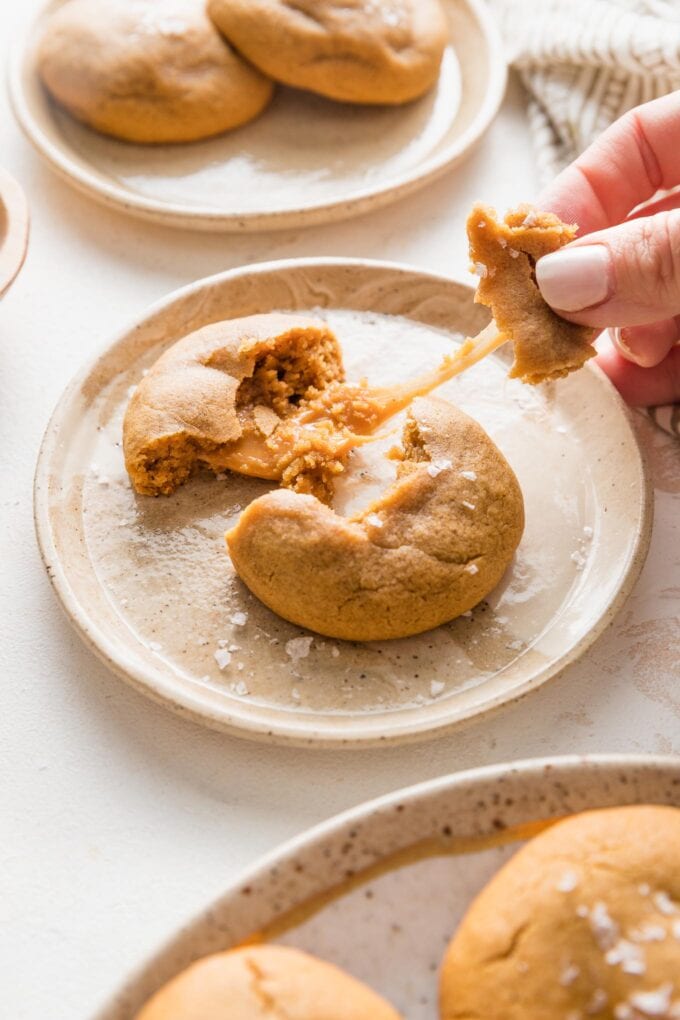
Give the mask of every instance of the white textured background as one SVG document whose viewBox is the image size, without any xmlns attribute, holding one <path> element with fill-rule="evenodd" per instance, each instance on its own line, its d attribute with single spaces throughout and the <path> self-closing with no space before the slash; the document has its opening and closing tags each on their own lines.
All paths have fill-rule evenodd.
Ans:
<svg viewBox="0 0 680 1020">
<path fill-rule="evenodd" d="M 259 854 L 311 824 L 373 795 L 453 770 L 513 758 L 577 751 L 680 751 L 680 451 L 671 439 L 646 426 L 644 442 L 652 455 L 657 491 L 656 523 L 650 557 L 638 586 L 617 621 L 581 661 L 528 700 L 450 737 L 408 748 L 338 753 L 285 750 L 229 739 L 178 720 L 129 690 L 83 649 L 56 604 L 38 555 L 32 524 L 31 481 L 38 445 L 50 411 L 69 378 L 123 322 L 177 286 L 238 264 L 288 256 L 343 255 L 389 258 L 460 275 L 467 265 L 463 221 L 470 203 L 478 197 L 503 207 L 533 197 L 535 180 L 521 95 L 512 87 L 500 116 L 479 150 L 453 174 L 393 208 L 336 226 L 247 237 L 200 235 L 153 227 L 104 211 L 54 178 L 20 136 L 3 93 L 0 97 L 0 161 L 24 183 L 34 219 L 29 257 L 17 284 L 0 306 L 0 507 L 0 629 L 0 933 L 1 1015 L 12 1020 L 85 1020 L 131 968 Z M 2 49 L 35 3 L 0 3 L 0 42 Z"/>
</svg>

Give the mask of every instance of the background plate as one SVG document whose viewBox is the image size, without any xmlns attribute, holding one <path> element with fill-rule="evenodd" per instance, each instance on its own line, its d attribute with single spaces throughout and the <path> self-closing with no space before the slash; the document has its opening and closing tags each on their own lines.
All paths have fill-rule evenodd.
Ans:
<svg viewBox="0 0 680 1020">
<path fill-rule="evenodd" d="M 26 199 L 22 189 L 13 177 L 0 167 L 0 298 L 8 290 L 23 265 L 27 252 L 29 228 L 29 215 Z"/>
<path fill-rule="evenodd" d="M 278 309 L 313 309 L 327 317 L 342 341 L 348 376 L 388 384 L 432 365 L 452 349 L 455 335 L 476 333 L 488 313 L 472 303 L 472 287 L 446 278 L 391 264 L 342 260 L 300 260 L 246 267 L 204 280 L 171 295 L 130 326 L 68 387 L 47 428 L 37 467 L 35 501 L 38 536 L 47 569 L 65 609 L 88 644 L 116 671 L 145 693 L 210 726 L 280 741 L 345 745 L 409 740 L 450 727 L 527 694 L 581 654 L 612 618 L 636 579 L 647 549 L 651 525 L 650 496 L 642 459 L 625 407 L 605 377 L 591 366 L 556 384 L 533 388 L 509 379 L 503 350 L 438 390 L 479 420 L 511 461 L 524 492 L 528 525 L 512 566 L 497 589 L 471 613 L 426 634 L 400 641 L 358 644 L 314 638 L 305 656 L 289 641 L 306 633 L 269 612 L 234 576 L 224 550 L 223 532 L 250 500 L 268 489 L 267 483 L 235 476 L 198 476 L 170 498 L 135 497 L 129 485 L 120 448 L 122 416 L 132 387 L 165 346 L 202 325 L 224 318 Z M 386 485 L 395 469 L 376 445 L 356 455 L 336 503 L 345 510 L 364 504 Z M 231 665 L 220 672 L 213 654 L 225 645 L 233 651 Z M 245 628 L 232 620 L 236 612 L 248 614 Z"/>
<path fill-rule="evenodd" d="M 463 772 L 406 789 L 361 806 L 319 826 L 270 855 L 230 887 L 220 899 L 176 936 L 126 984 L 94 1020 L 132 1020 L 137 1010 L 155 990 L 196 959 L 256 937 L 302 948 L 347 969 L 388 998 L 408 1020 L 436 1020 L 437 972 L 446 945 L 473 897 L 524 838 L 548 822 L 578 811 L 627 804 L 654 803 L 680 806 L 680 758 L 598 756 L 536 760 Z"/>
<path fill-rule="evenodd" d="M 496 114 L 505 90 L 506 68 L 502 45 L 491 15 L 480 0 L 443 0 L 451 26 L 451 43 L 446 52 L 438 86 L 419 101 L 400 108 L 362 107 L 334 103 L 301 91 L 280 88 L 270 108 L 259 119 L 241 129 L 204 142 L 172 146 L 138 146 L 103 137 L 77 123 L 52 103 L 41 85 L 35 68 L 36 46 L 46 20 L 66 0 L 50 0 L 32 24 L 24 40 L 13 47 L 14 56 L 10 69 L 10 91 L 15 114 L 26 135 L 52 168 L 78 188 L 106 204 L 150 220 L 194 229 L 250 231 L 315 224 L 342 219 L 386 204 L 426 183 L 460 160 L 480 138 Z"/>
</svg>

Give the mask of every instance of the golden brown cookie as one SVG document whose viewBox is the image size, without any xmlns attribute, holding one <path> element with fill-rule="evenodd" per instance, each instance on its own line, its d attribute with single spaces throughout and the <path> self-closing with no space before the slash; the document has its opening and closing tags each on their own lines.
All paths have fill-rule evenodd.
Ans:
<svg viewBox="0 0 680 1020">
<path fill-rule="evenodd" d="M 386 1001 L 362 983 L 334 966 L 294 949 L 273 945 L 259 945 L 211 955 L 195 963 L 159 990 L 137 1015 L 136 1020 L 277 1020 L 400 1020 L 399 1015 Z"/>
<path fill-rule="evenodd" d="M 448 24 L 439 0 L 208 0 L 208 12 L 228 40 L 257 67 L 276 80 L 292 86 L 312 91 L 336 100 L 364 104 L 401 104 L 419 97 L 435 84 L 448 36 Z"/>
<path fill-rule="evenodd" d="M 281 490 L 273 491 L 252 502 L 226 537 L 234 568 L 251 591 L 276 613 L 298 625 L 335 638 L 364 641 L 403 637 L 433 628 L 473 607 L 496 586 L 509 564 L 522 535 L 524 520 L 522 493 L 512 469 L 480 425 L 446 402 L 435 398 L 417 398 L 404 429 L 403 454 L 396 482 L 371 506 L 351 519 L 342 518 L 313 497 Z"/>
<path fill-rule="evenodd" d="M 79 120 L 98 131 L 130 142 L 151 143 L 188 142 L 212 136 L 242 125 L 258 115 L 271 100 L 273 83 L 238 55 L 225 41 L 206 14 L 203 0 L 68 0 L 50 16 L 38 52 L 38 69 L 43 82 L 54 98 Z"/>
<path fill-rule="evenodd" d="M 126 467 L 137 492 L 150 495 L 170 494 L 201 465 L 218 473 L 227 469 L 278 480 L 289 461 L 266 443 L 284 420 L 297 411 L 299 403 L 345 375 L 337 339 L 323 321 L 303 316 L 280 314 L 262 314 L 210 324 L 179 340 L 156 361 L 133 394 L 124 418 L 123 441 Z"/>
<path fill-rule="evenodd" d="M 496 875 L 471 905 L 448 949 L 442 966 L 440 1001 L 442 1020 L 590 1020 L 639 1020 L 680 1017 L 680 809 L 656 806 L 634 806 L 587 812 L 558 823 L 526 845 Z"/>
<path fill-rule="evenodd" d="M 561 377 L 579 368 L 596 353 L 592 343 L 598 331 L 571 323 L 557 315 L 545 302 L 536 284 L 534 270 L 536 260 L 573 240 L 577 227 L 563 223 L 553 214 L 539 212 L 526 205 L 508 213 L 503 220 L 497 219 L 495 211 L 487 206 L 476 203 L 468 217 L 467 229 L 472 267 L 480 277 L 475 301 L 490 308 L 500 334 L 514 343 L 514 363 L 509 375 L 533 384 Z"/>
</svg>

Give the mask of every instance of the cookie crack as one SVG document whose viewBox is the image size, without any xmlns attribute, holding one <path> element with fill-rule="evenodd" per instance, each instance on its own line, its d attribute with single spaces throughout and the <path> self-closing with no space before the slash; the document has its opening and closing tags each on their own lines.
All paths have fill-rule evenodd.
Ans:
<svg viewBox="0 0 680 1020">
<path fill-rule="evenodd" d="M 262 1009 L 278 1020 L 292 1020 L 291 1015 L 277 1003 L 264 986 L 266 976 L 254 960 L 250 958 L 246 958 L 245 963 L 251 977 L 251 989 Z"/>
</svg>

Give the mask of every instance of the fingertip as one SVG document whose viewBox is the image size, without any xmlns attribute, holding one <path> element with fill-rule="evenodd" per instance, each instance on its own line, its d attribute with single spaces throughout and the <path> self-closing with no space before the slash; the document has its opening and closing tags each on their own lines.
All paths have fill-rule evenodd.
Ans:
<svg viewBox="0 0 680 1020">
<path fill-rule="evenodd" d="M 657 322 L 642 326 L 622 327 L 610 328 L 609 333 L 612 342 L 624 359 L 644 368 L 651 368 L 660 364 L 680 337 L 680 323 L 677 318 Z"/>
<path fill-rule="evenodd" d="M 680 347 L 675 346 L 660 363 L 651 368 L 645 368 L 624 358 L 614 346 L 602 344 L 595 361 L 605 373 L 627 403 L 632 406 L 641 407 L 670 403 L 680 400 Z"/>
</svg>

